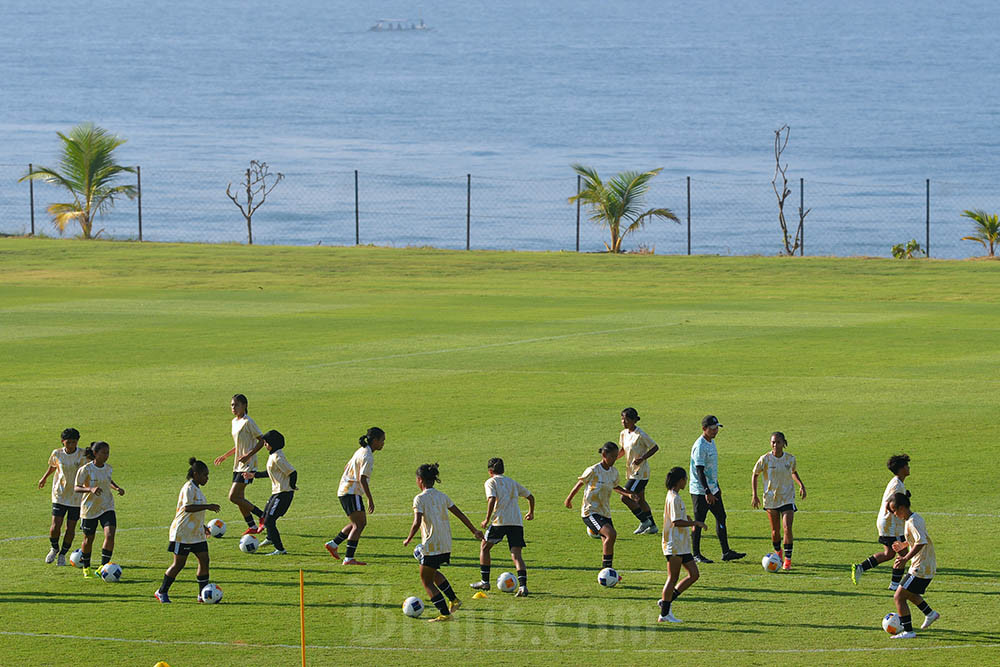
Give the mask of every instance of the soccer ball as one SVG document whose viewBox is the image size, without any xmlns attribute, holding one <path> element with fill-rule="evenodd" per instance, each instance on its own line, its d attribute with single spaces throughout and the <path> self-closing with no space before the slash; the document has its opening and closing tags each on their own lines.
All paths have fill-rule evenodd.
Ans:
<svg viewBox="0 0 1000 667">
<path fill-rule="evenodd" d="M 601 537 L 600 533 L 595 531 L 590 527 L 588 525 L 587 529 L 588 535 L 593 538 L 597 539 L 601 539 Z"/>
<path fill-rule="evenodd" d="M 882 628 L 891 635 L 900 634 L 903 630 L 901 619 L 897 613 L 892 612 L 887 614 L 886 614 L 882 621 Z"/>
<path fill-rule="evenodd" d="M 200 601 L 205 603 L 214 604 L 220 602 L 223 597 L 223 593 L 222 588 L 213 583 L 210 583 L 202 588 L 199 598 Z"/>
<path fill-rule="evenodd" d="M 780 568 L 782 563 L 780 557 L 774 553 L 769 553 L 763 557 L 761 563 L 764 570 L 772 573 L 777 572 Z"/>
<path fill-rule="evenodd" d="M 405 599 L 402 605 L 402 609 L 404 614 L 410 617 L 417 618 L 424 612 L 425 605 L 418 597 L 412 596 Z"/>
<path fill-rule="evenodd" d="M 515 591 L 517 587 L 517 580 L 514 574 L 508 572 L 504 572 L 497 578 L 496 585 L 501 592 L 510 593 Z"/>
<path fill-rule="evenodd" d="M 259 543 L 256 537 L 248 534 L 241 537 L 239 544 L 239 549 L 245 553 L 253 553 L 258 549 Z"/>
<path fill-rule="evenodd" d="M 114 583 L 120 580 L 122 573 L 122 569 L 118 564 L 112 563 L 108 563 L 103 565 L 98 569 L 98 573 L 105 582 Z"/>
<path fill-rule="evenodd" d="M 225 522 L 218 518 L 216 518 L 211 520 L 206 524 L 211 536 L 215 538 L 222 538 L 226 531 L 226 526 Z"/>
<path fill-rule="evenodd" d="M 424 554 L 424 544 L 419 544 L 413 549 L 413 554 L 414 558 L 418 561 L 418 563 L 422 562 Z"/>
<path fill-rule="evenodd" d="M 598 582 L 601 586 L 608 587 L 614 587 L 619 582 L 620 578 L 616 570 L 612 568 L 603 568 L 598 575 Z"/>
<path fill-rule="evenodd" d="M 82 550 L 78 548 L 71 553 L 68 558 L 69 562 L 72 566 L 77 568 L 81 567 L 81 563 L 83 555 Z"/>
</svg>

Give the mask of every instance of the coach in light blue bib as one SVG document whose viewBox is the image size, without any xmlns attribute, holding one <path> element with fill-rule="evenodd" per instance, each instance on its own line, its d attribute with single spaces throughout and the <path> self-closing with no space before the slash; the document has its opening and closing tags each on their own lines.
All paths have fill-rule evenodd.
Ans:
<svg viewBox="0 0 1000 667">
<path fill-rule="evenodd" d="M 717 496 L 720 489 L 718 483 L 718 453 L 714 440 L 707 439 L 704 432 L 692 445 L 689 476 L 690 482 L 690 494 L 705 496 L 709 491 Z M 703 475 L 698 474 L 698 466 L 703 467 Z M 705 478 L 708 488 L 703 484 L 701 477 Z M 722 427 L 716 420 L 717 427 Z"/>
<path fill-rule="evenodd" d="M 694 512 L 694 520 L 702 523 L 710 512 L 715 519 L 717 536 L 722 550 L 722 560 L 727 561 L 741 559 L 747 554 L 730 549 L 726 523 L 726 514 L 718 481 L 718 457 L 715 439 L 722 425 L 714 415 L 708 415 L 702 421 L 702 434 L 692 446 L 690 465 L 690 490 Z M 701 553 L 701 528 L 696 525 L 692 533 L 692 543 L 695 561 L 702 563 L 713 563 Z"/>
</svg>

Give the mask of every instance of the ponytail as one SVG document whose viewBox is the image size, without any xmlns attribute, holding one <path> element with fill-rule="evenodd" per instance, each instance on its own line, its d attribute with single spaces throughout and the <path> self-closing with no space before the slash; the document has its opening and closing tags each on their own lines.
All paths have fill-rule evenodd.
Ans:
<svg viewBox="0 0 1000 667">
<path fill-rule="evenodd" d="M 104 441 L 92 441 L 88 447 L 84 451 L 84 456 L 92 461 L 96 460 L 96 452 L 103 448 L 109 449 L 109 444 Z"/>
<path fill-rule="evenodd" d="M 666 477 L 666 488 L 670 490 L 674 489 L 681 480 L 687 478 L 687 471 L 682 467 L 673 467 L 668 473 Z"/>
<path fill-rule="evenodd" d="M 208 468 L 206 464 L 195 457 L 191 457 L 188 462 L 190 467 L 187 473 L 187 479 L 191 480 L 197 472 L 202 471 L 207 472 Z"/>
<path fill-rule="evenodd" d="M 380 439 L 384 439 L 385 433 L 380 427 L 372 427 L 367 430 L 366 434 L 359 438 L 359 444 L 363 447 L 370 447 L 372 442 Z"/>
<path fill-rule="evenodd" d="M 423 464 L 417 468 L 416 474 L 424 483 L 425 487 L 432 488 L 435 483 L 440 481 L 439 476 L 439 463 L 434 463 L 432 464 Z"/>
</svg>

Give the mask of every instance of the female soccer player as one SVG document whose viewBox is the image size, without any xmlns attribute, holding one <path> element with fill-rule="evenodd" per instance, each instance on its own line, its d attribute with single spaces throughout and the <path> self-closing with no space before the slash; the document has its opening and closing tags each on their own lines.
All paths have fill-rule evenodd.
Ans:
<svg viewBox="0 0 1000 667">
<path fill-rule="evenodd" d="M 53 450 L 50 455 L 47 470 L 38 483 L 38 488 L 42 489 L 50 475 L 55 472 L 51 488 L 52 518 L 49 535 L 51 548 L 44 559 L 45 563 L 52 563 L 58 557 L 57 566 L 66 566 L 66 554 L 71 547 L 80 513 L 81 495 L 74 490 L 74 483 L 77 471 L 84 462 L 84 452 L 78 448 L 79 432 L 74 427 L 62 430 L 61 437 L 62 447 Z M 66 528 L 61 549 L 59 545 L 60 533 L 64 516 L 66 520 Z"/>
<path fill-rule="evenodd" d="M 602 568 L 613 567 L 614 546 L 617 535 L 610 514 L 610 498 L 612 490 L 638 503 L 638 495 L 623 488 L 618 484 L 619 474 L 615 466 L 619 450 L 614 442 L 605 442 L 598 451 L 602 458 L 600 462 L 587 468 L 581 475 L 565 501 L 565 506 L 571 509 L 574 496 L 582 487 L 586 486 L 581 509 L 581 515 L 586 526 L 600 534 L 602 541 Z"/>
<path fill-rule="evenodd" d="M 506 537 L 518 580 L 517 597 L 525 597 L 529 594 L 526 585 L 527 573 L 521 550 L 525 546 L 523 525 L 518 505 L 518 497 L 524 497 L 528 501 L 529 509 L 523 519 L 533 520 L 535 498 L 527 489 L 511 478 L 504 476 L 505 468 L 502 458 L 491 458 L 487 463 L 489 476 L 485 483 L 487 506 L 486 518 L 481 522 L 481 528 L 486 529 L 489 525 L 480 549 L 480 567 L 481 581 L 469 585 L 475 590 L 490 590 L 491 548 Z"/>
<path fill-rule="evenodd" d="M 235 394 L 231 400 L 231 411 L 233 415 L 231 432 L 234 442 L 234 447 L 213 461 L 216 466 L 220 465 L 229 457 L 235 455 L 232 483 L 228 498 L 232 503 L 236 505 L 249 528 L 242 534 L 255 534 L 263 531 L 263 524 L 258 526 L 253 517 L 263 518 L 263 511 L 245 498 L 245 487 L 253 482 L 253 476 L 247 477 L 243 473 L 247 472 L 254 473 L 257 468 L 257 453 L 264 445 L 263 434 L 256 422 L 247 414 L 248 400 L 244 394 Z"/>
<path fill-rule="evenodd" d="M 153 595 L 160 603 L 170 603 L 169 589 L 185 565 L 189 554 L 193 553 L 198 561 L 196 577 L 198 588 L 197 601 L 202 602 L 201 592 L 209 582 L 209 555 L 206 537 L 208 533 L 204 521 L 205 511 L 220 512 L 219 504 L 209 504 L 200 488 L 207 483 L 209 476 L 208 465 L 192 456 L 190 457 L 186 483 L 181 488 L 178 498 L 175 515 L 169 530 L 168 551 L 173 554 L 173 561 L 166 571 L 160 587 Z"/>
<path fill-rule="evenodd" d="M 901 569 L 910 561 L 909 573 L 896 590 L 894 596 L 895 604 L 903 626 L 903 632 L 893 635 L 892 639 L 908 639 L 916 636 L 912 628 L 912 621 L 907 602 L 913 602 L 926 615 L 920 629 L 926 629 L 940 618 L 940 613 L 931 609 L 922 597 L 936 572 L 936 561 L 934 547 L 926 528 L 923 518 L 910 510 L 910 498 L 906 494 L 896 493 L 890 501 L 890 509 L 894 516 L 905 523 L 904 532 L 906 541 L 893 543 L 892 548 L 896 553 L 894 564 L 894 568 Z"/>
<path fill-rule="evenodd" d="M 910 457 L 905 454 L 898 454 L 890 457 L 887 462 L 887 467 L 894 475 L 884 491 L 876 523 L 878 534 L 878 541 L 883 547 L 883 552 L 874 554 L 861 563 L 852 564 L 851 575 L 855 586 L 865 572 L 893 558 L 893 544 L 906 541 L 904 533 L 905 524 L 896 517 L 889 507 L 890 502 L 895 494 L 902 493 L 909 496 L 910 492 L 905 488 L 904 481 L 910 474 Z M 891 575 L 891 582 L 888 589 L 894 591 L 898 589 L 905 570 L 894 566 Z"/>
<path fill-rule="evenodd" d="M 107 463 L 110 453 L 109 443 L 102 441 L 91 442 L 84 452 L 85 456 L 91 461 L 80 467 L 75 477 L 74 492 L 83 494 L 81 501 L 81 528 L 84 535 L 81 546 L 82 556 L 81 562 L 84 577 L 89 578 L 95 575 L 90 569 L 92 548 L 98 523 L 103 527 L 104 537 L 101 553 L 101 566 L 111 562 L 115 542 L 116 522 L 115 504 L 112 489 L 123 497 L 125 489 L 116 484 L 112 478 L 112 467 Z"/>
<path fill-rule="evenodd" d="M 439 465 L 435 463 L 420 465 L 416 472 L 416 482 L 421 491 L 413 500 L 414 520 L 408 535 L 403 544 L 409 545 L 417 530 L 420 529 L 423 546 L 419 569 L 421 581 L 432 603 L 441 613 L 430 622 L 451 620 L 451 616 L 461 605 L 449 582 L 440 571 L 440 567 L 449 563 L 452 546 L 449 511 L 461 520 L 478 540 L 483 541 L 484 535 L 451 500 L 447 495 L 434 488 L 435 483 L 439 481 Z M 450 608 L 446 601 L 445 597 L 450 601 Z"/>
<path fill-rule="evenodd" d="M 699 579 L 699 571 L 692 552 L 691 526 L 705 528 L 705 523 L 698 521 L 694 521 L 687 513 L 680 491 L 686 486 L 687 474 L 683 467 L 674 467 L 668 473 L 666 480 L 667 494 L 664 506 L 662 548 L 668 563 L 668 577 L 663 588 L 659 608 L 658 622 L 680 623 L 682 621 L 673 615 L 671 607 L 673 601 Z M 688 572 L 686 577 L 678 583 L 679 572 L 682 564 Z"/>
<path fill-rule="evenodd" d="M 267 532 L 266 538 L 260 545 L 273 544 L 274 550 L 268 556 L 286 555 L 280 534 L 276 526 L 276 521 L 287 512 L 297 489 L 297 472 L 285 456 L 283 449 L 285 445 L 283 434 L 275 430 L 270 430 L 263 435 L 265 446 L 270 454 L 266 466 L 266 472 L 252 473 L 257 477 L 269 477 L 272 484 L 272 494 L 264 509 L 263 523 Z"/>
<path fill-rule="evenodd" d="M 385 433 L 380 427 L 371 427 L 359 440 L 359 446 L 345 468 L 339 485 L 338 496 L 341 504 L 350 522 L 331 540 L 325 543 L 325 547 L 334 558 L 339 559 L 338 547 L 342 542 L 347 541 L 347 547 L 343 564 L 363 566 L 367 563 L 354 559 L 359 539 L 367 523 L 361 492 L 366 496 L 368 504 L 368 513 L 374 513 L 375 505 L 370 491 L 369 482 L 373 466 L 373 452 L 382 450 L 385 443 Z"/>
<path fill-rule="evenodd" d="M 627 476 L 625 489 L 638 495 L 639 501 L 633 501 L 623 495 L 622 501 L 641 523 L 632 534 L 654 534 L 658 532 L 651 509 L 645 498 L 645 489 L 650 476 L 650 468 L 647 460 L 659 451 L 658 446 L 647 433 L 636 425 L 640 418 L 635 408 L 629 407 L 621 411 L 621 421 L 623 428 L 620 433 L 618 458 L 627 457 Z"/>
<path fill-rule="evenodd" d="M 793 480 L 798 484 L 801 499 L 805 499 L 806 491 L 803 483 L 796 470 L 796 458 L 791 454 L 784 451 L 787 443 L 783 432 L 773 432 L 770 439 L 771 451 L 760 457 L 754 467 L 751 481 L 752 495 L 751 505 L 755 510 L 761 507 L 761 501 L 757 492 L 757 481 L 759 476 L 764 475 L 764 497 L 763 506 L 769 517 L 772 543 L 775 554 L 782 555 L 782 545 L 784 554 L 782 570 L 790 570 L 793 545 L 793 536 L 792 529 L 794 514 L 797 509 L 794 503 L 795 491 Z M 784 532 L 783 544 L 780 540 L 782 527 Z"/>
</svg>

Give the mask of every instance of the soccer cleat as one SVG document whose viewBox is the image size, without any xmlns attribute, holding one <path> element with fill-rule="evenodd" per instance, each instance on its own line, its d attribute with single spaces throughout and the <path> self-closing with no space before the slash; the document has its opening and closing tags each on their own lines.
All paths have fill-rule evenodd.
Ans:
<svg viewBox="0 0 1000 667">
<path fill-rule="evenodd" d="M 341 559 L 338 552 L 338 545 L 331 540 L 325 543 L 325 547 L 332 557 L 339 560 Z"/>
<path fill-rule="evenodd" d="M 859 562 L 858 564 L 852 564 L 852 568 L 851 575 L 852 581 L 856 586 L 864 573 L 864 570 Z"/>
<path fill-rule="evenodd" d="M 633 534 L 637 535 L 645 533 L 648 526 L 647 522 L 641 522 L 637 528 L 633 532 Z"/>
<path fill-rule="evenodd" d="M 269 539 L 265 538 L 264 540 L 259 543 L 258 548 L 261 548 L 272 544 L 272 543 Z"/>
<path fill-rule="evenodd" d="M 744 553 L 731 550 L 722 555 L 722 561 L 728 561 L 737 560 L 745 557 L 747 555 Z"/>
<path fill-rule="evenodd" d="M 265 555 L 268 556 L 274 556 L 287 555 L 287 551 L 283 549 L 275 549 L 275 550 Z"/>
<path fill-rule="evenodd" d="M 262 526 L 252 526 L 245 530 L 241 535 L 255 535 L 264 532 Z"/>
<path fill-rule="evenodd" d="M 707 558 L 700 554 L 697 554 L 693 556 L 696 563 L 706 564 L 710 564 L 715 562 Z"/>
<path fill-rule="evenodd" d="M 658 615 L 658 622 L 682 623 L 681 619 L 676 618 L 671 612 L 666 615 Z"/>
<path fill-rule="evenodd" d="M 157 600 L 161 603 L 172 603 L 167 593 L 163 592 L 162 593 L 159 589 L 154 592 L 154 596 L 156 600 Z M 201 602 L 200 596 L 198 601 Z"/>
<path fill-rule="evenodd" d="M 50 548 L 50 550 L 43 561 L 47 564 L 50 564 L 54 562 L 59 554 L 58 549 L 54 548 Z"/>
<path fill-rule="evenodd" d="M 456 599 L 451 601 L 449 607 L 450 612 L 453 613 L 457 611 L 457 610 L 461 608 L 462 604 L 460 600 L 456 598 Z"/>
<path fill-rule="evenodd" d="M 83 567 L 83 574 L 84 578 L 91 578 L 100 579 L 99 575 L 96 569 L 93 569 L 89 567 Z"/>
<path fill-rule="evenodd" d="M 929 628 L 932 624 L 940 618 L 940 613 L 936 611 L 932 611 L 929 615 L 926 616 L 921 626 L 920 625 L 921 629 L 925 629 Z"/>
<path fill-rule="evenodd" d="M 475 583 L 470 584 L 470 588 L 477 590 L 486 591 L 490 590 L 490 584 L 484 581 L 480 581 Z"/>
<path fill-rule="evenodd" d="M 357 560 L 353 558 L 345 558 L 341 563 L 346 566 L 350 565 L 361 566 L 366 566 L 368 563 Z"/>
<path fill-rule="evenodd" d="M 891 582 L 887 589 L 890 591 L 895 591 L 899 588 L 900 584 L 900 582 Z"/>
<path fill-rule="evenodd" d="M 644 534 L 654 535 L 659 532 L 658 528 L 654 523 L 650 523 L 644 532 Z"/>
<path fill-rule="evenodd" d="M 428 622 L 446 622 L 452 620 L 452 616 L 450 614 L 446 615 L 442 614 L 432 619 L 428 619 Z"/>
<path fill-rule="evenodd" d="M 524 586 L 520 586 L 515 593 L 515 597 L 527 597 L 529 594 L 528 589 Z"/>
<path fill-rule="evenodd" d="M 910 639 L 916 637 L 916 633 L 913 631 L 905 631 L 891 636 L 891 639 Z"/>
<path fill-rule="evenodd" d="M 67 566 L 66 555 L 61 553 L 58 555 L 57 566 Z"/>
<path fill-rule="evenodd" d="M 783 562 L 782 569 L 787 571 L 792 569 L 791 568 L 791 559 L 786 558 Z"/>
</svg>

